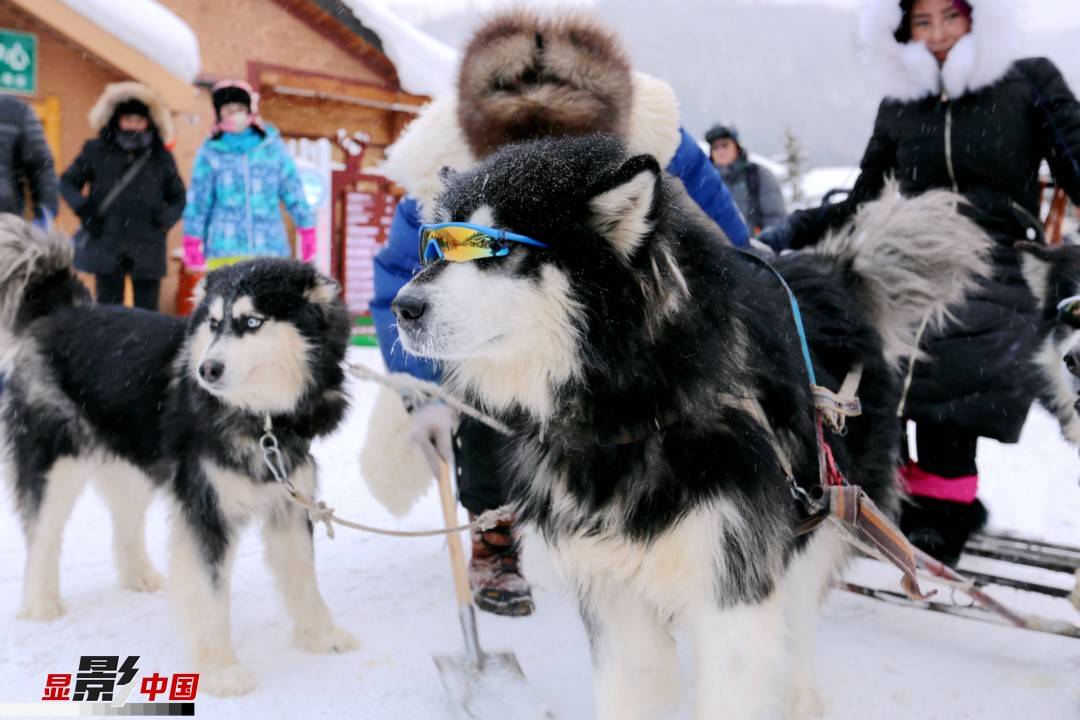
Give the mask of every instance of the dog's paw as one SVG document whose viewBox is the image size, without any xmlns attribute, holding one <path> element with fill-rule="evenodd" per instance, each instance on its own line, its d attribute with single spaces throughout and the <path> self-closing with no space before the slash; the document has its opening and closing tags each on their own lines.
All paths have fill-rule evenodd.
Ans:
<svg viewBox="0 0 1080 720">
<path fill-rule="evenodd" d="M 305 631 L 298 629 L 294 632 L 294 636 L 297 646 L 301 649 L 309 652 L 322 654 L 351 652 L 359 647 L 359 641 L 349 632 L 336 626 L 332 626 L 327 630 L 319 632 Z"/>
<path fill-rule="evenodd" d="M 784 720 L 807 720 L 824 715 L 827 709 L 827 705 L 816 687 L 811 683 L 793 688 L 789 695 L 788 704 L 784 716 Z"/>
<path fill-rule="evenodd" d="M 25 602 L 17 614 L 17 619 L 39 622 L 54 620 L 66 614 L 68 610 L 67 604 L 58 596 L 48 598 L 36 598 Z"/>
<path fill-rule="evenodd" d="M 150 567 L 138 572 L 131 572 L 122 574 L 120 578 L 121 585 L 126 588 L 136 592 L 154 592 L 163 588 L 166 581 L 164 576 L 157 572 L 154 568 Z"/>
<path fill-rule="evenodd" d="M 239 663 L 217 668 L 202 669 L 199 678 L 199 690 L 208 694 L 220 697 L 244 695 L 254 690 L 257 684 L 253 675 L 243 666 Z"/>
</svg>

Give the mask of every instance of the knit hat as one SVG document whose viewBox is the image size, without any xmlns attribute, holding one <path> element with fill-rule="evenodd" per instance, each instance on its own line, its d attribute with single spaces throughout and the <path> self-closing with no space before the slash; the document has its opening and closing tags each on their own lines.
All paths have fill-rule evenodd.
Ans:
<svg viewBox="0 0 1080 720">
<path fill-rule="evenodd" d="M 731 124 L 717 124 L 710 129 L 705 135 L 706 142 L 710 145 L 719 140 L 724 139 L 730 139 L 739 145 L 739 134 L 735 126 Z"/>
<path fill-rule="evenodd" d="M 248 83 L 240 80 L 223 80 L 213 86 L 212 91 L 212 101 L 216 115 L 220 120 L 221 108 L 225 105 L 231 103 L 240 103 L 246 105 L 252 114 L 258 114 L 258 102 L 259 96 Z"/>
<path fill-rule="evenodd" d="M 113 113 L 113 117 L 117 118 L 127 115 L 139 115 L 150 119 L 150 111 L 147 104 L 135 98 L 128 98 L 116 104 Z"/>
</svg>

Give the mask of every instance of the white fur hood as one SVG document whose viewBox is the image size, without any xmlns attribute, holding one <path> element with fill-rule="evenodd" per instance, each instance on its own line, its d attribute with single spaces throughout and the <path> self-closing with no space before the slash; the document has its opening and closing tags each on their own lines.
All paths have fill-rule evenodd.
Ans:
<svg viewBox="0 0 1080 720">
<path fill-rule="evenodd" d="M 970 33 L 959 40 L 950 52 L 943 67 L 939 68 L 936 60 L 924 43 L 899 43 L 894 36 L 902 17 L 899 0 L 866 0 L 860 19 L 859 32 L 860 51 L 872 81 L 882 87 L 886 97 L 903 101 L 916 100 L 945 91 L 953 98 L 991 85 L 1003 77 L 1020 55 L 1021 42 L 1018 0 L 967 0 L 972 7 L 972 28 Z"/>
<path fill-rule="evenodd" d="M 445 166 L 461 171 L 470 169 L 478 163 L 468 145 L 457 119 L 457 92 L 452 89 L 430 103 L 387 151 L 387 160 L 382 165 L 387 177 L 407 190 L 408 194 L 417 199 L 421 207 L 429 207 L 442 188 L 437 174 Z M 627 142 L 630 152 L 652 154 L 664 167 L 671 161 L 680 144 L 680 113 L 674 90 L 665 82 L 641 73 L 634 73 L 633 98 Z"/>
</svg>

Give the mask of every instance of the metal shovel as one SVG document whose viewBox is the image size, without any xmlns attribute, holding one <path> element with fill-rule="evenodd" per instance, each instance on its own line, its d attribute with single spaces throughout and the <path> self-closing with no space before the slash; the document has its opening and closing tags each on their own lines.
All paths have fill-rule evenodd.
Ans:
<svg viewBox="0 0 1080 720">
<path fill-rule="evenodd" d="M 531 690 L 516 658 L 513 653 L 485 654 L 479 644 L 474 606 L 468 581 L 460 534 L 456 532 L 447 535 L 459 614 L 465 642 L 465 656 L 434 656 L 441 679 L 449 695 L 455 718 L 462 720 L 506 720 L 510 718 L 529 720 L 553 720 L 553 716 Z M 440 496 L 446 528 L 458 526 L 456 503 L 447 464 L 441 464 L 439 479 Z"/>
</svg>

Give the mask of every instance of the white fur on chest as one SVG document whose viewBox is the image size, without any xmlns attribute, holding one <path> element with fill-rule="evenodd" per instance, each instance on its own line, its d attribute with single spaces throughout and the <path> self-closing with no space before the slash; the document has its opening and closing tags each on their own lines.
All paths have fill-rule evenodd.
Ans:
<svg viewBox="0 0 1080 720">
<path fill-rule="evenodd" d="M 204 470 L 217 493 L 222 513 L 228 518 L 234 521 L 240 521 L 253 516 L 266 518 L 289 502 L 285 486 L 276 482 L 255 482 L 249 476 L 226 469 L 210 461 L 204 461 Z M 294 468 L 288 478 L 297 490 L 309 496 L 313 495 L 315 487 L 315 474 L 313 464 L 307 463 Z"/>
<path fill-rule="evenodd" d="M 717 576 L 725 571 L 726 563 L 723 556 L 724 536 L 731 533 L 740 534 L 742 522 L 734 506 L 721 500 L 691 513 L 667 531 L 649 542 L 635 541 L 615 531 L 608 531 L 598 535 L 579 534 L 550 544 L 554 564 L 567 581 L 575 587 L 581 597 L 617 592 L 632 592 L 663 615 L 675 617 L 695 610 L 699 602 L 716 602 Z"/>
</svg>

